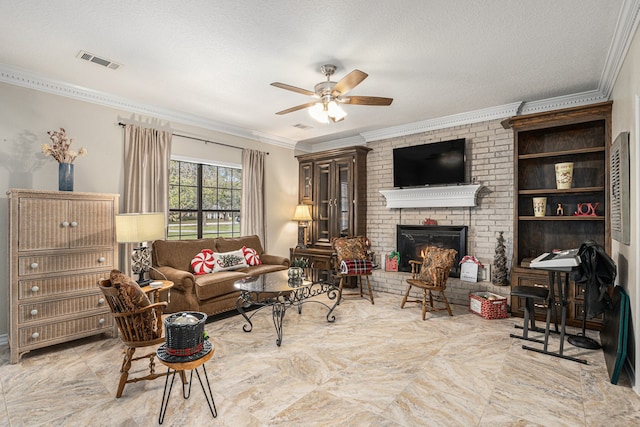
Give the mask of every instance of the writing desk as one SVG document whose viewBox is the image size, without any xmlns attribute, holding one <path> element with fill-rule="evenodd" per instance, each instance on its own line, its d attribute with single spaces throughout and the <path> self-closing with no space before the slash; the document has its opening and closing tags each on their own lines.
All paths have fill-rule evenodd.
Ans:
<svg viewBox="0 0 640 427">
<path fill-rule="evenodd" d="M 569 279 L 569 273 L 580 267 L 531 267 L 540 270 L 548 271 L 549 275 L 549 293 L 547 307 L 545 334 L 543 349 L 536 348 L 524 345 L 521 348 L 573 361 L 580 363 L 587 364 L 587 360 L 569 356 L 564 354 L 564 341 L 566 333 L 566 323 L 568 300 L 567 296 Z M 554 319 L 555 331 L 560 333 L 560 341 L 558 351 L 551 351 L 548 349 L 550 331 L 551 315 L 552 308 L 555 313 Z M 560 328 L 558 331 L 557 314 L 557 303 L 561 304 L 561 319 Z M 556 289 L 558 294 L 558 303 L 555 298 Z M 563 274 L 564 276 L 564 285 L 563 282 Z"/>
</svg>

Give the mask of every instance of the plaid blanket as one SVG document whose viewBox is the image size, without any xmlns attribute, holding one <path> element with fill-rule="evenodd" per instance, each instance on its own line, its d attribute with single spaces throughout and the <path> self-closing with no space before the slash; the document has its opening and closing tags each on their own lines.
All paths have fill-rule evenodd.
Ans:
<svg viewBox="0 0 640 427">
<path fill-rule="evenodd" d="M 340 273 L 350 275 L 369 274 L 372 268 L 372 263 L 368 260 L 346 260 L 341 262 L 340 267 Z"/>
</svg>

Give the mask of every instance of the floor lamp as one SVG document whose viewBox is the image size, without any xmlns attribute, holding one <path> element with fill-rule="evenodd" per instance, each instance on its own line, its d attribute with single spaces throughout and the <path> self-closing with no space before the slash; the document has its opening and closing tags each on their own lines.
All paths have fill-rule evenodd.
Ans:
<svg viewBox="0 0 640 427">
<path fill-rule="evenodd" d="M 165 213 L 129 213 L 116 215 L 116 237 L 118 243 L 135 243 L 139 245 L 134 248 L 131 255 L 132 269 L 133 273 L 139 275 L 137 282 L 141 287 L 151 282 L 151 279 L 144 279 L 145 274 L 151 267 L 151 254 L 149 249 L 144 243 L 165 238 Z"/>
<path fill-rule="evenodd" d="M 296 206 L 296 210 L 292 219 L 294 221 L 298 221 L 298 243 L 297 248 L 303 249 L 307 247 L 307 230 L 309 223 L 312 219 L 308 205 L 301 204 Z"/>
</svg>

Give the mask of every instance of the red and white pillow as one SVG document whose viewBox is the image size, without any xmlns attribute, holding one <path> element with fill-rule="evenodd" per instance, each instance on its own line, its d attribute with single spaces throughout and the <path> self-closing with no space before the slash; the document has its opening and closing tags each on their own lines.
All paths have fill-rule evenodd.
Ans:
<svg viewBox="0 0 640 427">
<path fill-rule="evenodd" d="M 192 259 L 191 264 L 192 269 L 195 275 L 200 275 L 213 272 L 214 260 L 213 251 L 209 249 L 204 249 Z"/>
<path fill-rule="evenodd" d="M 256 250 L 251 248 L 247 248 L 246 246 L 243 246 L 242 250 L 246 261 L 249 266 L 255 266 L 263 264 Z"/>
</svg>

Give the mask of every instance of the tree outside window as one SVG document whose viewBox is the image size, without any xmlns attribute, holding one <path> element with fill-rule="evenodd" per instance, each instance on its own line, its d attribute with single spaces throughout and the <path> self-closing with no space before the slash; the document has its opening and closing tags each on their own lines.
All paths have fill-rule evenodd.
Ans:
<svg viewBox="0 0 640 427">
<path fill-rule="evenodd" d="M 168 240 L 180 240 L 216 237 L 233 237 L 240 236 L 240 210 L 242 183 L 241 169 L 223 166 L 219 166 L 172 160 L 170 164 L 169 203 L 169 217 Z"/>
</svg>

